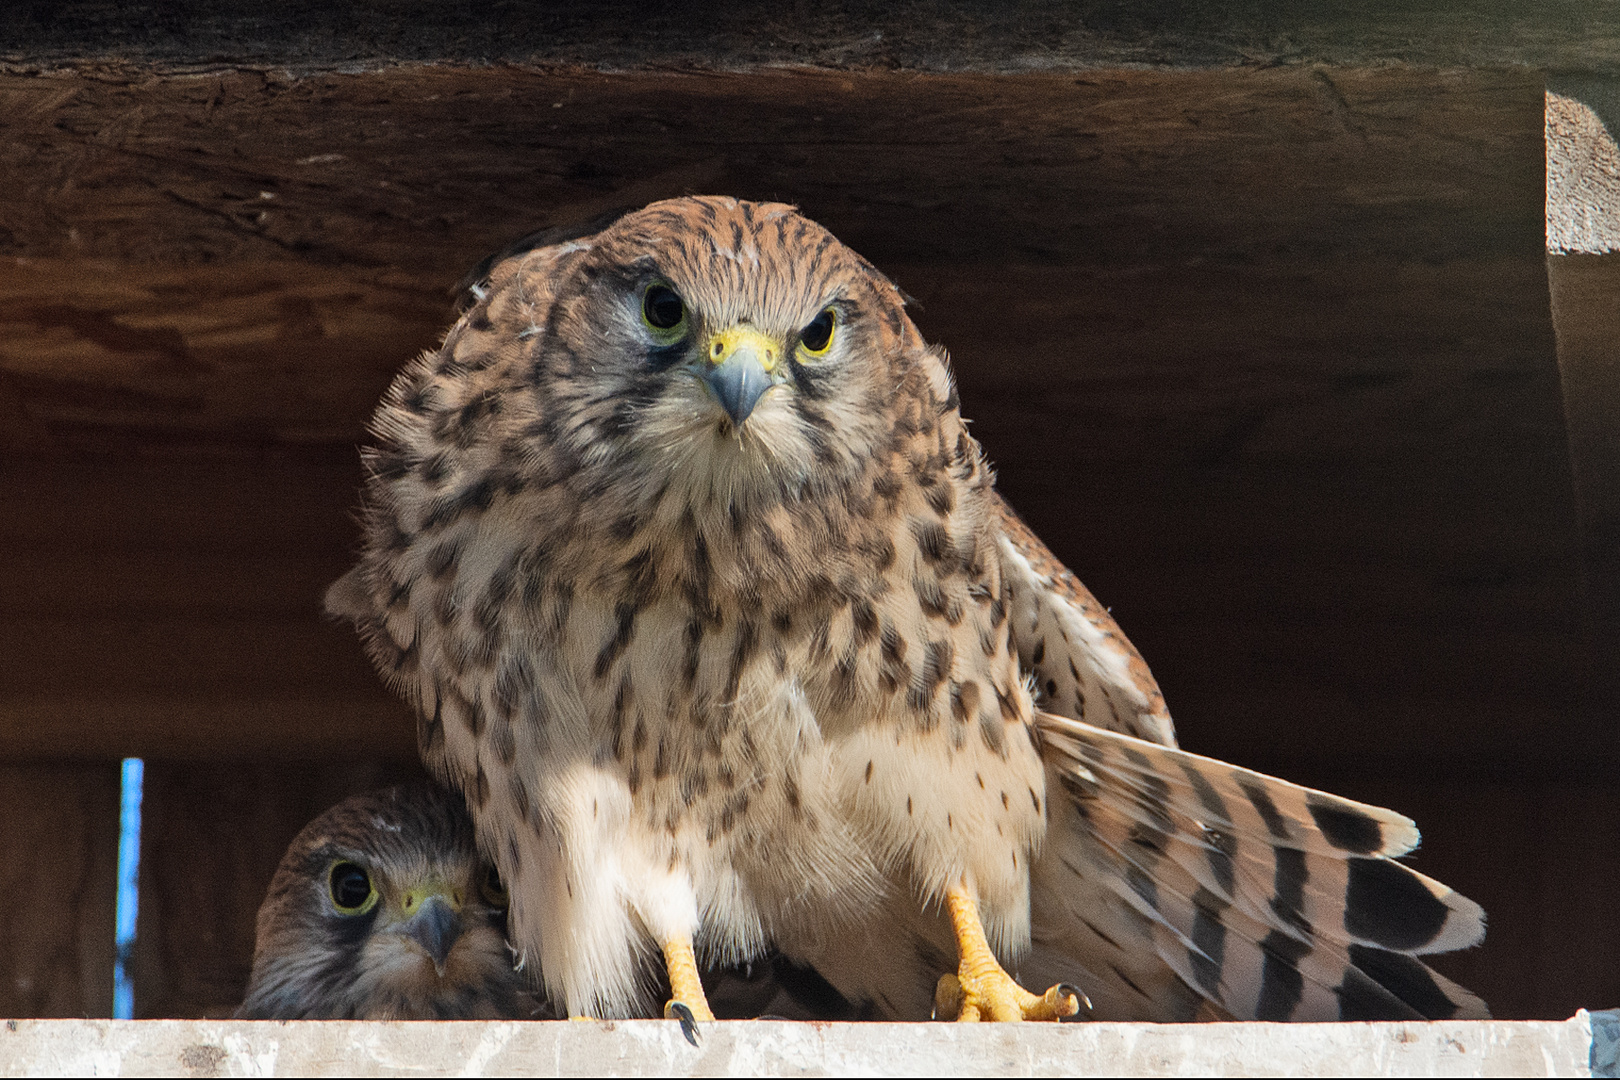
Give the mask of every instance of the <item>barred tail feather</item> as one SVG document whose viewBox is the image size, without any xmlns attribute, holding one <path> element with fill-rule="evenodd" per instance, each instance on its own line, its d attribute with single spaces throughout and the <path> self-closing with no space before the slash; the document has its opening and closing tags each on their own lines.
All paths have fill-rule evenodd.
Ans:
<svg viewBox="0 0 1620 1080">
<path fill-rule="evenodd" d="M 1410 957 L 1475 945 L 1484 935 L 1484 916 L 1477 904 L 1392 859 L 1415 848 L 1419 834 L 1411 821 L 1395 814 L 1178 750 L 1043 713 L 1038 720 L 1047 750 L 1049 817 L 1046 845 L 1032 875 L 1034 949 L 1021 967 L 1034 984 L 1048 978 L 1071 981 L 1114 1006 L 1098 1013 L 1112 1019 L 1191 1019 L 1200 1014 L 1274 1020 L 1403 1019 L 1487 1016 L 1484 1002 Z"/>
</svg>

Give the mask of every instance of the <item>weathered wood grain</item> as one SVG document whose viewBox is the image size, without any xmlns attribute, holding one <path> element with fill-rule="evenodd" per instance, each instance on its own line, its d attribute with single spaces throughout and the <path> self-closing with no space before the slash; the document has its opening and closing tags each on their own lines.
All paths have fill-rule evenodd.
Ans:
<svg viewBox="0 0 1620 1080">
<path fill-rule="evenodd" d="M 1620 49 L 1605 0 L 1548 0 L 1532 5 L 1494 0 L 1210 0 L 1172 4 L 1127 0 L 911 0 L 902 5 L 876 0 L 815 4 L 800 0 L 597 0 L 503 0 L 497 5 L 446 4 L 432 0 L 391 0 L 386 4 L 350 5 L 293 0 L 270 7 L 252 0 L 167 0 L 160 13 L 114 0 L 70 0 L 59 3 L 12 3 L 0 9 L 0 61 L 30 71 L 92 59 L 194 71 L 230 65 L 350 71 L 402 63 L 585 65 L 613 71 L 688 69 L 727 72 L 785 65 L 862 69 L 1000 73 L 1127 66 L 1225 66 L 1332 63 L 1500 68 L 1510 66 L 1613 72 L 1620 69 Z"/>
<path fill-rule="evenodd" d="M 1542 83 L 1534 72 L 1305 68 L 1203 71 L 1113 71 L 1000 77 L 788 71 L 733 75 L 416 67 L 298 79 L 265 71 L 169 77 L 111 69 L 0 77 L 0 166 L 13 181 L 0 191 L 0 250 L 13 254 L 178 266 L 285 258 L 331 266 L 390 267 L 452 283 L 467 267 L 523 230 L 694 189 L 792 200 L 877 262 L 976 261 L 1139 265 L 1157 260 L 1244 263 L 1291 253 L 1314 259 L 1371 252 L 1430 263 L 1513 249 L 1520 236 L 1541 235 Z"/>
<path fill-rule="evenodd" d="M 349 516 L 360 474 L 353 449 L 285 448 L 224 454 L 146 453 L 75 460 L 15 456 L 0 463 L 0 565 L 8 583 L 0 595 L 0 744 L 6 757 L 125 756 L 300 759 L 414 752 L 414 725 L 403 705 L 382 689 L 350 630 L 324 620 L 319 607 L 326 585 L 345 570 L 354 540 Z"/>
<path fill-rule="evenodd" d="M 108 1017 L 112 1007 L 119 781 L 117 764 L 0 764 L 0 895 L 6 899 L 0 905 L 0 1017 Z"/>
</svg>

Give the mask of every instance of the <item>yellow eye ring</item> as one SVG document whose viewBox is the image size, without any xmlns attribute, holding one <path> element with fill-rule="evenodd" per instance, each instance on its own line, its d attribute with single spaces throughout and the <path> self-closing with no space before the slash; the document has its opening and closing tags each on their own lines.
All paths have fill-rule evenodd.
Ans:
<svg viewBox="0 0 1620 1080">
<path fill-rule="evenodd" d="M 328 892 L 334 907 L 342 914 L 354 916 L 365 914 L 375 907 L 379 899 L 379 894 L 367 871 L 357 863 L 345 859 L 333 863 L 328 872 Z"/>
<path fill-rule="evenodd" d="M 828 306 L 800 331 L 799 338 L 800 349 L 809 357 L 820 357 L 827 354 L 834 339 L 838 321 L 837 310 Z"/>
<path fill-rule="evenodd" d="M 506 908 L 509 904 L 509 895 L 494 866 L 490 865 L 486 867 L 480 883 L 481 894 L 486 902 L 497 908 Z"/>
</svg>

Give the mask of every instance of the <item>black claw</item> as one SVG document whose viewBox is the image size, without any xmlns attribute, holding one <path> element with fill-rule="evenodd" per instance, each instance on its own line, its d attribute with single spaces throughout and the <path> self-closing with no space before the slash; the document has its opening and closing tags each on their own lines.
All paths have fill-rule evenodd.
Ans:
<svg viewBox="0 0 1620 1080">
<path fill-rule="evenodd" d="M 1057 984 L 1060 995 L 1073 995 L 1088 1014 L 1094 1012 L 1093 1004 L 1087 995 L 1077 986 L 1066 982 Z M 1062 1017 L 1063 1020 L 1073 1021 L 1081 1019 L 1081 1015 L 1077 1012 L 1074 1016 Z"/>
<path fill-rule="evenodd" d="M 699 1047 L 699 1033 L 697 1023 L 693 1014 L 688 1006 L 680 1002 L 672 1002 L 669 1007 L 670 1011 L 674 1013 L 680 1024 L 682 1034 L 693 1047 Z"/>
</svg>

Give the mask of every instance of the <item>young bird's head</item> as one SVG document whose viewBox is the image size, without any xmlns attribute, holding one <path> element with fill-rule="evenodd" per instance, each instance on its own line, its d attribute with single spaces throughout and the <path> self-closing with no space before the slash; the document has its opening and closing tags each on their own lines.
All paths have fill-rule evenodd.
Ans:
<svg viewBox="0 0 1620 1080">
<path fill-rule="evenodd" d="M 253 971 L 239 1019 L 430 1019 L 529 1018 L 537 1007 L 522 975 L 515 971 L 505 938 L 507 898 L 498 876 L 477 851 L 472 824 L 458 798 L 424 782 L 351 797 L 322 814 L 299 833 L 282 859 L 259 913 Z"/>
</svg>

